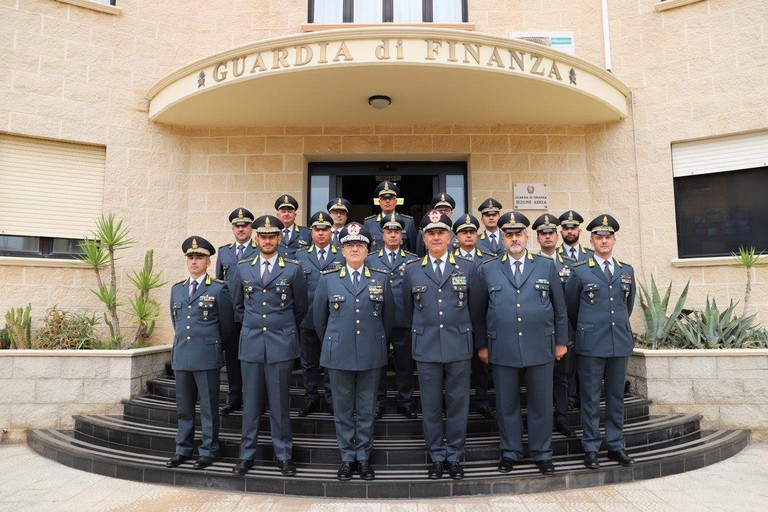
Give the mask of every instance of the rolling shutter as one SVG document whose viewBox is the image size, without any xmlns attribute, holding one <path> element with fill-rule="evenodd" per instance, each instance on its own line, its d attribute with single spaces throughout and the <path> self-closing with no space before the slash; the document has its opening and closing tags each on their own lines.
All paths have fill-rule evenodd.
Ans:
<svg viewBox="0 0 768 512">
<path fill-rule="evenodd" d="M 674 177 L 680 177 L 756 168 L 768 166 L 768 132 L 758 132 L 756 133 L 742 134 L 708 139 L 676 143 L 672 143 L 672 160 Z"/>
<path fill-rule="evenodd" d="M 0 134 L 0 234 L 11 235 L 79 239 L 90 234 L 102 212 L 106 148 L 102 147 Z"/>
</svg>

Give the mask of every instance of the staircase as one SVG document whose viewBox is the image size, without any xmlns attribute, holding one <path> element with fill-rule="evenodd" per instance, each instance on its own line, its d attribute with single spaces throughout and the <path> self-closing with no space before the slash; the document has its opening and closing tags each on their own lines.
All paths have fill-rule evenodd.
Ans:
<svg viewBox="0 0 768 512">
<path fill-rule="evenodd" d="M 445 476 L 439 480 L 427 480 L 426 472 L 428 462 L 422 435 L 421 418 L 407 420 L 395 412 L 395 393 L 391 392 L 383 418 L 375 422 L 375 438 L 371 461 L 376 471 L 376 480 L 367 482 L 356 477 L 350 482 L 338 482 L 336 474 L 340 461 L 332 415 L 325 410 L 303 418 L 297 415 L 303 404 L 303 389 L 299 370 L 292 375 L 291 397 L 293 440 L 293 459 L 298 469 L 296 477 L 282 477 L 277 470 L 270 438 L 268 412 L 261 417 L 259 447 L 254 466 L 245 477 L 231 474 L 239 452 L 241 413 L 221 417 L 221 459 L 205 470 L 193 471 L 190 463 L 169 470 L 163 464 L 175 451 L 176 415 L 172 371 L 148 383 L 147 394 L 125 402 L 123 415 L 77 415 L 74 430 L 30 430 L 28 444 L 43 456 L 74 468 L 107 476 L 143 482 L 222 490 L 305 496 L 382 499 L 391 498 L 419 498 L 543 492 L 641 480 L 689 471 L 718 462 L 737 453 L 748 444 L 748 433 L 744 431 L 700 429 L 700 415 L 649 416 L 649 400 L 629 394 L 625 396 L 625 438 L 627 450 L 637 462 L 634 467 L 623 467 L 606 459 L 601 452 L 600 470 L 588 470 L 582 466 L 583 453 L 578 439 L 569 439 L 555 432 L 552 444 L 556 473 L 548 477 L 542 476 L 530 459 L 507 474 L 498 474 L 499 444 L 497 423 L 470 412 L 464 460 L 466 479 L 456 482 Z M 580 426 L 579 410 L 569 412 L 571 426 Z M 224 374 L 220 398 L 222 404 L 226 395 L 226 380 Z"/>
</svg>

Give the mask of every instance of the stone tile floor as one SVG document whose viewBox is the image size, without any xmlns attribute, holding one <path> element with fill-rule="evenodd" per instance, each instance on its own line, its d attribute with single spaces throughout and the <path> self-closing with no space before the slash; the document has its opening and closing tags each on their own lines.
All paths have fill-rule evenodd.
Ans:
<svg viewBox="0 0 768 512">
<path fill-rule="evenodd" d="M 0 512 L 48 511 L 65 512 L 116 512 L 120 511 L 161 512 L 247 511 L 252 512 L 308 511 L 313 512 L 504 512 L 508 511 L 575 512 L 635 512 L 639 511 L 680 512 L 753 512 L 768 511 L 768 444 L 752 444 L 732 458 L 709 467 L 683 474 L 632 483 L 543 494 L 422 500 L 380 501 L 317 499 L 209 491 L 131 482 L 83 472 L 63 466 L 40 456 L 25 445 L 0 445 Z"/>
</svg>

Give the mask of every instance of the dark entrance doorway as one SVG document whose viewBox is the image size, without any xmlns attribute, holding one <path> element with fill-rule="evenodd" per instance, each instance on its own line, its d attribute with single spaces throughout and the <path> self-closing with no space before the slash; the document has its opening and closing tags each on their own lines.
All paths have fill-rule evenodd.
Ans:
<svg viewBox="0 0 768 512">
<path fill-rule="evenodd" d="M 466 162 L 383 162 L 318 162 L 309 164 L 310 186 L 309 195 L 311 210 L 307 215 L 319 210 L 325 210 L 328 201 L 335 197 L 345 197 L 352 205 L 350 220 L 361 222 L 368 216 L 379 213 L 380 209 L 374 197 L 374 192 L 378 183 L 386 179 L 395 182 L 400 190 L 397 211 L 412 216 L 417 225 L 424 214 L 428 211 L 431 200 L 437 192 L 445 192 L 453 196 L 457 203 L 454 218 L 466 211 Z"/>
</svg>

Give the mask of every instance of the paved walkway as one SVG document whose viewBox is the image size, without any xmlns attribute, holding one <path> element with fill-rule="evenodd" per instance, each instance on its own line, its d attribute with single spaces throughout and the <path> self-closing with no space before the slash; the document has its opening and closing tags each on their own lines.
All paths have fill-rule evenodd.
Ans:
<svg viewBox="0 0 768 512">
<path fill-rule="evenodd" d="M 104 512 L 113 511 L 168 512 L 237 511 L 260 512 L 302 511 L 319 512 L 447 512 L 451 511 L 474 512 L 530 511 L 555 512 L 627 511 L 712 512 L 753 512 L 768 511 L 768 444 L 750 445 L 734 457 L 715 465 L 684 474 L 632 483 L 553 493 L 494 497 L 483 496 L 457 499 L 378 501 L 316 499 L 198 490 L 119 480 L 75 470 L 41 457 L 25 445 L 0 445 L 0 512 L 18 512 L 34 511 L 57 512 Z"/>
</svg>

